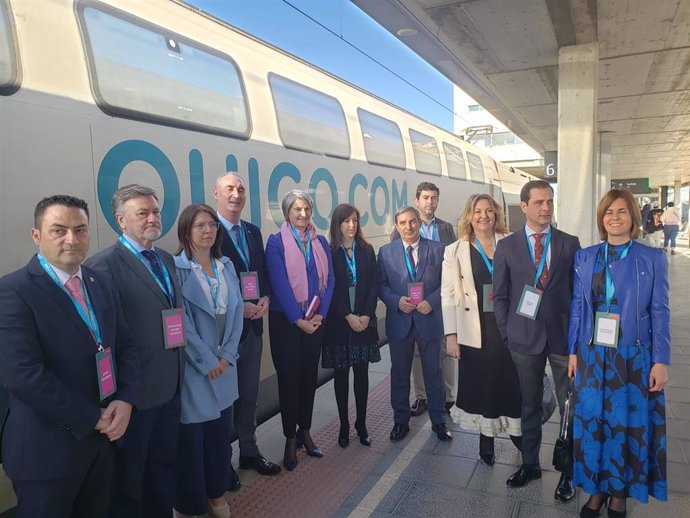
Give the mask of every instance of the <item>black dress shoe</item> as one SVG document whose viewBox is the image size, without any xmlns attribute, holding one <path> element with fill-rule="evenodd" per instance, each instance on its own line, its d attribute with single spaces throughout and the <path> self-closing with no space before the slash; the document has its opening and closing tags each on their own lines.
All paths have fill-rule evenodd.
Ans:
<svg viewBox="0 0 690 518">
<path fill-rule="evenodd" d="M 263 475 L 277 475 L 281 470 L 280 466 L 274 463 L 269 461 L 258 452 L 256 455 L 248 457 L 240 457 L 239 464 L 240 469 L 248 470 L 252 469 Z"/>
<path fill-rule="evenodd" d="M 364 435 L 358 435 L 360 443 L 361 444 L 365 446 L 371 446 L 372 442 L 371 438 L 368 434 Z"/>
<path fill-rule="evenodd" d="M 480 457 L 488 466 L 492 466 L 495 461 L 495 457 L 494 452 L 495 444 L 494 437 L 484 435 L 480 433 L 480 445 L 479 447 Z"/>
<path fill-rule="evenodd" d="M 393 428 L 390 434 L 390 441 L 396 442 L 402 440 L 409 432 L 409 424 L 402 424 L 396 423 Z"/>
<path fill-rule="evenodd" d="M 230 467 L 230 483 L 228 489 L 230 491 L 238 491 L 241 487 L 241 483 L 239 477 L 237 473 L 231 465 Z"/>
<path fill-rule="evenodd" d="M 602 508 L 606 503 L 609 495 L 601 495 L 601 499 L 599 505 L 597 509 L 594 509 L 588 506 L 591 502 L 594 495 L 589 497 L 589 499 L 586 503 L 581 509 L 580 514 L 580 518 L 597 518 L 600 516 L 600 512 Z"/>
<path fill-rule="evenodd" d="M 428 407 L 427 400 L 425 399 L 416 399 L 411 408 L 411 415 L 415 417 L 422 415 L 426 411 Z"/>
<path fill-rule="evenodd" d="M 452 435 L 450 431 L 446 427 L 445 423 L 438 424 L 432 425 L 432 431 L 437 434 L 438 439 L 442 441 L 447 442 L 452 440 Z"/>
<path fill-rule="evenodd" d="M 338 443 L 341 448 L 347 448 L 349 445 L 349 427 L 347 428 L 341 427 L 340 430 L 338 438 Z"/>
<path fill-rule="evenodd" d="M 507 485 L 511 487 L 522 487 L 531 481 L 539 479 L 542 477 L 541 469 L 538 467 L 532 467 L 523 465 L 520 469 L 511 476 L 506 482 Z"/>
<path fill-rule="evenodd" d="M 367 430 L 365 426 L 360 425 L 358 421 L 355 424 L 355 429 L 357 430 L 357 434 L 359 438 L 360 443 L 365 446 L 370 446 L 372 442 Z"/>
<path fill-rule="evenodd" d="M 559 482 L 554 494 L 555 499 L 563 502 L 567 502 L 573 499 L 575 495 L 575 489 L 572 483 L 572 477 L 562 473 Z"/>
</svg>

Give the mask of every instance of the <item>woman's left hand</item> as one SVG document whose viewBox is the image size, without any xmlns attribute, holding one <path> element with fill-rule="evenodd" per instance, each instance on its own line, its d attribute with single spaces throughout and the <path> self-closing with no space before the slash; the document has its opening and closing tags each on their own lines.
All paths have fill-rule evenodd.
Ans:
<svg viewBox="0 0 690 518">
<path fill-rule="evenodd" d="M 652 367 L 650 374 L 649 381 L 649 392 L 658 392 L 662 390 L 668 382 L 668 378 L 667 365 L 659 363 L 655 363 Z"/>
</svg>

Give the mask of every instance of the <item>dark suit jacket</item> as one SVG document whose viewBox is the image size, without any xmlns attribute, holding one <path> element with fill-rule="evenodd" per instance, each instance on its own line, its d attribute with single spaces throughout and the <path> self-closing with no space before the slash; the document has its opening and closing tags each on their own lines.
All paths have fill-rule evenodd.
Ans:
<svg viewBox="0 0 690 518">
<path fill-rule="evenodd" d="M 547 343 L 551 352 L 558 354 L 567 354 L 567 338 L 569 313 L 573 282 L 573 264 L 575 252 L 581 247 L 578 238 L 551 227 L 551 258 L 547 283 L 544 289 L 541 303 L 535 321 L 515 313 L 525 285 L 533 286 L 536 268 L 531 258 L 524 227 L 498 242 L 494 258 L 494 277 L 493 281 L 494 310 L 500 333 L 510 349 L 520 353 L 536 355 L 543 351 Z"/>
<path fill-rule="evenodd" d="M 437 217 L 435 218 L 438 228 L 440 242 L 447 246 L 447 245 L 451 244 L 457 240 L 456 234 L 453 225 Z M 398 229 L 394 229 L 390 237 L 391 241 L 401 238 L 397 230 Z"/>
<path fill-rule="evenodd" d="M 97 346 L 89 330 L 74 307 L 69 296 L 46 274 L 35 256 L 25 267 L 0 279 L 0 376 L 9 392 L 9 413 L 2 436 L 3 467 L 12 480 L 44 480 L 61 478 L 86 469 L 97 448 L 103 447 L 108 438 L 93 430 L 100 417 L 100 407 L 105 407 L 113 398 L 136 405 L 140 381 L 138 359 L 130 330 L 125 320 L 117 291 L 106 276 L 82 266 L 83 279 L 97 318 L 104 347 L 112 347 L 118 389 L 116 394 L 101 403 L 99 396 L 95 357 Z"/>
<path fill-rule="evenodd" d="M 162 310 L 171 309 L 170 303 L 145 265 L 119 242 L 88 259 L 85 263 L 93 268 L 109 274 L 118 291 L 127 321 L 133 333 L 140 360 L 142 381 L 138 408 L 142 410 L 161 405 L 171 400 L 181 385 L 185 361 L 183 348 L 166 350 L 164 346 L 163 327 L 161 314 Z M 182 307 L 182 298 L 172 255 L 159 248 L 155 249 L 169 272 L 173 285 L 177 307 Z"/>
<path fill-rule="evenodd" d="M 334 293 L 326 320 L 326 326 L 324 344 L 343 344 L 349 339 L 357 344 L 368 345 L 378 342 L 376 311 L 378 288 L 378 274 L 375 253 L 371 245 L 362 246 L 358 244 L 355 248 L 355 257 L 357 269 L 357 284 L 355 292 L 355 299 L 354 314 L 361 316 L 370 316 L 369 327 L 365 330 L 356 334 L 351 328 L 344 317 L 352 312 L 350 306 L 348 267 L 346 262 L 344 249 L 340 248 L 332 252 L 335 281 Z"/>
<path fill-rule="evenodd" d="M 270 287 L 266 273 L 265 266 L 265 257 L 264 246 L 261 232 L 258 227 L 246 221 L 241 220 L 241 224 L 246 231 L 250 257 L 249 256 L 250 264 L 249 270 L 257 272 L 258 276 L 260 296 L 270 296 Z M 223 238 L 221 244 L 221 250 L 224 255 L 230 258 L 235 268 L 239 280 L 241 272 L 248 271 L 245 267 L 232 239 L 229 234 L 225 226 L 221 226 L 223 234 Z M 240 341 L 241 342 L 245 339 L 249 330 L 252 326 L 256 334 L 260 337 L 263 333 L 263 319 L 252 320 L 250 319 L 244 319 L 243 329 Z"/>
<path fill-rule="evenodd" d="M 403 339 L 408 335 L 413 324 L 422 336 L 429 340 L 440 340 L 444 335 L 440 295 L 442 263 L 445 247 L 442 243 L 421 238 L 418 253 L 417 282 L 424 282 L 424 299 L 432 306 L 432 312 L 424 316 L 416 310 L 409 314 L 400 311 L 398 304 L 401 296 L 408 296 L 409 277 L 404 256 L 405 252 L 402 243 L 397 240 L 380 247 L 378 257 L 379 285 L 379 296 L 386 306 L 386 334 L 391 339 Z"/>
</svg>

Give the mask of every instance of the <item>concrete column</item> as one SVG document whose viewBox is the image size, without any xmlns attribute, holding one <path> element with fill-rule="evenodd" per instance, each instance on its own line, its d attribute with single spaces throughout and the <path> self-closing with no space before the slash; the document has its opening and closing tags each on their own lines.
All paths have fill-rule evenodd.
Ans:
<svg viewBox="0 0 690 518">
<path fill-rule="evenodd" d="M 559 48 L 558 137 L 558 162 L 559 194 L 557 202 L 558 225 L 561 230 L 578 236 L 583 247 L 599 242 L 596 230 L 596 198 L 600 183 L 597 173 L 598 166 L 597 147 L 597 94 L 598 72 L 598 48 L 596 43 L 568 46 Z"/>
<path fill-rule="evenodd" d="M 594 200 L 596 205 L 603 195 L 610 190 L 611 186 L 612 143 L 612 138 L 613 132 L 607 131 L 599 132 L 598 161 L 598 170 L 597 189 L 595 193 Z"/>
<path fill-rule="evenodd" d="M 680 206 L 682 200 L 681 199 L 681 192 L 682 184 L 680 180 L 675 180 L 674 183 L 674 197 L 673 201 L 676 206 Z"/>
</svg>

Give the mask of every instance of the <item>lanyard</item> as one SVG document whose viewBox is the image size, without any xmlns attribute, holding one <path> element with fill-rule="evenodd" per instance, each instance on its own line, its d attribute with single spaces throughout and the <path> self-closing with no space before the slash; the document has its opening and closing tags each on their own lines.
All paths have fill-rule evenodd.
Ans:
<svg viewBox="0 0 690 518">
<path fill-rule="evenodd" d="M 488 270 L 493 281 L 493 265 L 484 251 L 479 240 L 475 236 L 475 244 Z M 494 238 L 494 251 L 495 249 L 495 236 Z"/>
<path fill-rule="evenodd" d="M 435 219 L 428 225 L 423 224 L 425 223 L 421 223 L 420 228 L 420 232 L 424 238 L 432 240 L 439 241 L 438 228 Z M 430 236 L 427 232 L 428 227 L 430 230 Z"/>
<path fill-rule="evenodd" d="M 346 264 L 352 275 L 353 285 L 356 286 L 357 284 L 357 272 L 355 250 L 356 244 L 353 240 L 352 247 L 352 258 L 350 258 L 347 252 L 347 250 L 342 244 L 341 247 L 343 248 Z"/>
<path fill-rule="evenodd" d="M 172 299 L 173 288 L 169 273 L 164 263 L 160 260 L 159 262 L 165 281 L 165 285 L 163 285 L 157 275 L 153 271 L 149 263 L 140 252 L 139 252 L 121 235 L 119 239 L 120 243 L 128 250 L 138 258 L 141 263 L 145 266 L 159 287 L 165 294 L 171 306 L 175 306 Z"/>
<path fill-rule="evenodd" d="M 292 233 L 296 240 L 299 247 L 303 254 L 305 258 L 306 263 L 309 264 L 311 256 L 311 241 L 307 230 L 307 241 L 305 245 L 300 238 L 298 232 L 295 228 L 291 226 Z"/>
<path fill-rule="evenodd" d="M 605 290 L 607 308 L 607 312 L 610 313 L 610 308 L 612 304 L 615 288 L 609 269 L 608 256 L 608 243 L 605 241 L 602 246 L 604 247 L 604 257 L 605 263 L 604 267 L 605 271 Z M 624 259 L 628 255 L 633 243 L 631 240 L 629 243 L 621 253 L 620 260 Z"/>
<path fill-rule="evenodd" d="M 403 241 L 403 253 L 405 260 L 408 273 L 410 278 L 412 282 L 416 282 L 416 275 L 419 264 L 419 259 L 413 271 L 408 255 L 407 248 Z"/>
<path fill-rule="evenodd" d="M 52 280 L 68 295 L 79 315 L 90 331 L 98 346 L 99 351 L 103 350 L 99 324 L 97 319 L 88 293 L 84 288 L 82 281 L 82 289 L 88 313 L 86 313 L 81 305 L 65 287 L 61 282 L 51 265 L 50 265 L 40 253 L 36 255 L 40 264 Z"/>
<path fill-rule="evenodd" d="M 536 272 L 534 282 L 534 286 L 536 287 L 541 276 L 541 274 L 546 263 L 547 253 L 550 245 L 551 237 L 552 233 L 548 231 L 544 248 L 540 262 Z M 532 261 L 532 265 L 535 262 L 534 251 L 529 241 L 529 236 L 525 233 L 527 244 L 530 254 Z"/>
<path fill-rule="evenodd" d="M 231 233 L 232 226 L 231 228 L 225 227 L 232 240 L 239 255 L 247 271 L 249 270 L 250 265 L 249 250 L 248 239 L 246 234 L 246 230 L 242 224 L 239 223 L 237 224 L 240 228 L 240 236 L 241 242 L 236 241 L 232 231 Z"/>
<path fill-rule="evenodd" d="M 196 259 L 192 260 L 199 266 L 208 286 L 212 301 L 214 312 L 217 311 L 218 304 L 218 300 L 220 289 L 220 279 L 217 268 L 215 259 L 211 258 L 211 264 L 214 276 L 217 282 L 215 288 L 214 287 L 208 274 Z"/>
</svg>

